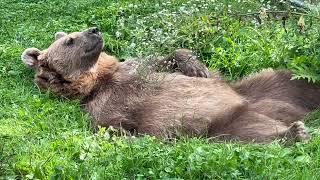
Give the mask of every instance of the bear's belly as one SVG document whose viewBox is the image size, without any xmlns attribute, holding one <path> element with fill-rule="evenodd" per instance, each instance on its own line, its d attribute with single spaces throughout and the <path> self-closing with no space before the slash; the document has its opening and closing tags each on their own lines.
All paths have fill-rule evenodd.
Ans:
<svg viewBox="0 0 320 180">
<path fill-rule="evenodd" d="M 148 100 L 144 102 L 144 108 L 140 122 L 140 126 L 138 132 L 168 137 L 179 136 L 184 134 L 200 136 L 201 135 L 206 135 L 211 128 L 220 127 L 228 121 L 232 119 L 247 106 L 247 102 L 243 98 L 230 88 L 227 84 L 222 81 L 214 79 L 198 78 L 187 77 L 182 75 L 178 75 L 174 76 L 169 76 L 161 86 L 164 91 L 149 98 Z"/>
</svg>

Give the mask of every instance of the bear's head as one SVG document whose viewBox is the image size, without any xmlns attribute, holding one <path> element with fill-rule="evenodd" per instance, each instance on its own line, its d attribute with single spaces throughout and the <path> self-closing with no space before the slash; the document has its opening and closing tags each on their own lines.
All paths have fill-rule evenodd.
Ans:
<svg viewBox="0 0 320 180">
<path fill-rule="evenodd" d="M 33 69 L 36 71 L 35 78 L 35 82 L 39 88 L 45 90 L 50 89 L 56 93 L 65 97 L 78 98 L 83 98 L 89 95 L 95 89 L 99 89 L 99 87 L 108 80 L 112 79 L 114 73 L 118 70 L 119 64 L 118 60 L 114 57 L 102 52 L 103 46 L 103 39 L 100 32 L 97 28 L 90 28 L 82 32 L 76 32 L 69 34 L 58 32 L 55 36 L 56 40 L 50 45 L 48 49 L 42 51 L 36 48 L 29 48 L 24 51 L 21 56 L 22 60 L 28 67 Z"/>
<path fill-rule="evenodd" d="M 101 34 L 97 28 L 90 28 L 82 32 L 76 32 L 68 34 L 61 32 L 56 33 L 55 38 L 56 40 L 50 45 L 48 49 L 41 51 L 35 48 L 28 48 L 23 52 L 21 57 L 23 62 L 29 67 L 39 72 L 41 68 L 45 68 L 55 72 L 63 77 L 67 79 L 78 75 L 88 70 L 94 66 L 98 60 L 98 59 L 103 47 L 103 40 Z"/>
</svg>

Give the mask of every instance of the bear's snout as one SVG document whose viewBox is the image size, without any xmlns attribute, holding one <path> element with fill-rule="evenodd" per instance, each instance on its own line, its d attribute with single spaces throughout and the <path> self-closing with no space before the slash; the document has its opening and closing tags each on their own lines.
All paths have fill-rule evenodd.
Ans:
<svg viewBox="0 0 320 180">
<path fill-rule="evenodd" d="M 96 27 L 91 27 L 93 28 L 89 28 L 88 31 L 87 29 L 88 33 L 95 34 L 99 34 L 100 32 L 100 30 Z"/>
<path fill-rule="evenodd" d="M 96 43 L 102 43 L 103 41 L 102 37 L 102 33 L 100 31 L 97 27 L 94 27 L 90 28 L 84 31 L 83 33 L 86 34 L 86 35 L 90 40 L 91 41 L 95 44 Z"/>
</svg>

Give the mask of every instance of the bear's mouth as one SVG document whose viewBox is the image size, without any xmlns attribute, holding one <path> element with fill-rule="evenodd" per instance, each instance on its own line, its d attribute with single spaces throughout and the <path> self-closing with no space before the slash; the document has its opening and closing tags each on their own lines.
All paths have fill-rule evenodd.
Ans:
<svg viewBox="0 0 320 180">
<path fill-rule="evenodd" d="M 103 43 L 102 40 L 99 40 L 98 42 L 85 51 L 85 53 L 89 53 L 98 49 L 99 48 L 101 52 L 101 47 Z"/>
</svg>

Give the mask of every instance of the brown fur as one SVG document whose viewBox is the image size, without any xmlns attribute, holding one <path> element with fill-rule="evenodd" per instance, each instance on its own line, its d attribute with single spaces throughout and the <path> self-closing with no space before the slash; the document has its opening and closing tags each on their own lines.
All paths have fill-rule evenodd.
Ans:
<svg viewBox="0 0 320 180">
<path fill-rule="evenodd" d="M 303 140 L 309 138 L 302 121 L 305 115 L 319 106 L 320 102 L 319 94 L 320 88 L 304 81 L 291 80 L 291 72 L 284 71 L 265 70 L 233 84 L 228 84 L 216 73 L 210 74 L 206 67 L 198 61 L 196 57 L 189 50 L 179 50 L 165 58 L 158 59 L 157 67 L 164 67 L 168 72 L 147 71 L 147 78 L 141 76 L 139 69 L 140 65 L 135 61 L 118 62 L 115 58 L 107 55 L 98 48 L 89 60 L 92 64 L 84 63 L 86 67 L 71 69 L 72 74 L 63 69 L 63 63 L 79 60 L 81 66 L 83 57 L 75 56 L 68 60 L 56 61 L 50 64 L 50 58 L 54 60 L 55 56 L 49 58 L 46 52 L 50 51 L 62 57 L 60 50 L 61 44 L 68 40 L 69 36 L 78 37 L 87 36 L 92 33 L 92 29 L 83 32 L 66 35 L 56 42 L 48 50 L 41 52 L 34 49 L 27 49 L 22 56 L 23 61 L 36 70 L 36 82 L 42 89 L 50 89 L 63 96 L 81 99 L 86 111 L 90 113 L 94 119 L 95 125 L 121 127 L 131 132 L 154 135 L 158 137 L 178 137 L 183 135 L 194 136 L 217 137 L 227 139 L 238 139 L 244 141 L 269 142 L 277 138 L 285 138 Z M 82 52 L 83 50 L 78 46 L 73 50 Z M 41 61 L 33 57 L 45 56 Z M 76 55 L 81 53 L 72 52 Z"/>
<path fill-rule="evenodd" d="M 45 89 L 51 88 L 54 92 L 62 96 L 72 98 L 77 98 L 81 99 L 90 95 L 90 94 L 94 89 L 97 83 L 97 82 L 101 81 L 106 80 L 112 76 L 114 72 L 119 68 L 119 62 L 115 58 L 104 53 L 101 53 L 98 60 L 96 65 L 88 71 L 81 74 L 74 79 L 70 79 L 66 80 L 60 76 L 59 78 L 55 78 L 60 75 L 46 67 L 40 67 L 35 79 L 36 82 L 40 88 Z M 48 84 L 48 79 L 52 83 Z M 51 78 L 43 78 L 49 76 Z"/>
</svg>

